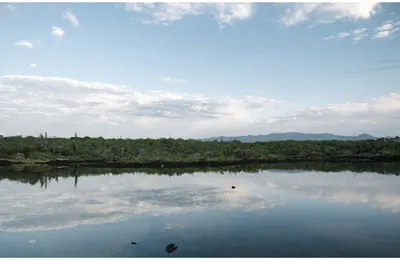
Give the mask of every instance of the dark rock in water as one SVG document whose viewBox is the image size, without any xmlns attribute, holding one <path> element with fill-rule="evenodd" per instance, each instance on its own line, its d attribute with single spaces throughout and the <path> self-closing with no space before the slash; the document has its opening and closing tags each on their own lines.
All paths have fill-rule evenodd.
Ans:
<svg viewBox="0 0 400 260">
<path fill-rule="evenodd" d="M 232 185 L 232 189 L 235 189 L 237 187 L 233 186 Z"/>
<path fill-rule="evenodd" d="M 177 246 L 174 244 L 169 244 L 168 246 L 167 244 L 166 251 L 170 254 L 171 253 L 177 249 Z"/>
<path fill-rule="evenodd" d="M 135 242 L 131 242 L 131 244 L 138 244 Z"/>
</svg>

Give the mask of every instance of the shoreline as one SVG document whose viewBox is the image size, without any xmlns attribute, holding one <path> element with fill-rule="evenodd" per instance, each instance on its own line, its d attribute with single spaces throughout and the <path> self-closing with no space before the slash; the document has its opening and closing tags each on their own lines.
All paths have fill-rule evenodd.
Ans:
<svg viewBox="0 0 400 260">
<path fill-rule="evenodd" d="M 0 181 L 4 180 L 13 181 L 34 185 L 38 184 L 46 188 L 53 180 L 58 182 L 58 178 L 72 178 L 75 186 L 78 184 L 80 177 L 105 175 L 113 175 L 138 174 L 176 176 L 196 174 L 200 173 L 207 174 L 239 174 L 243 173 L 252 174 L 257 174 L 264 171 L 271 173 L 298 173 L 307 172 L 326 173 L 334 173 L 341 172 L 352 173 L 353 175 L 374 173 L 375 174 L 400 176 L 400 162 L 369 162 L 365 163 L 361 162 L 353 163 L 301 162 L 291 162 L 287 163 L 251 164 L 244 164 L 232 166 L 210 167 L 191 167 L 169 168 L 133 168 L 111 167 L 97 167 L 91 168 L 87 167 L 65 166 L 51 166 L 43 164 L 42 165 L 36 164 L 15 164 L 10 166 L 0 167 Z"/>
<path fill-rule="evenodd" d="M 271 159 L 250 159 L 219 161 L 208 161 L 204 160 L 192 161 L 151 161 L 145 162 L 123 161 L 97 160 L 50 160 L 46 161 L 24 160 L 14 160 L 0 159 L 0 166 L 23 165 L 43 165 L 60 167 L 64 166 L 100 168 L 173 168 L 196 167 L 214 167 L 259 164 L 291 163 L 309 162 L 338 163 L 372 163 L 395 162 L 400 162 L 400 156 L 338 156 L 334 157 L 304 158 Z"/>
</svg>

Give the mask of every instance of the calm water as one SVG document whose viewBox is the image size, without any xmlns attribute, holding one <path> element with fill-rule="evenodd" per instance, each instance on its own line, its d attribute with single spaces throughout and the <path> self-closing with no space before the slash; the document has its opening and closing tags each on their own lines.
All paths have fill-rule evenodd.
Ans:
<svg viewBox="0 0 400 260">
<path fill-rule="evenodd" d="M 16 175 L 0 178 L 0 257 L 38 257 L 127 257 L 168 256 L 165 248 L 168 243 L 175 243 L 179 248 L 169 256 L 179 257 L 204 256 L 400 256 L 400 177 L 393 175 L 383 175 L 372 173 L 292 171 L 271 171 L 255 173 L 201 173 L 185 174 L 178 176 L 137 174 L 82 176 L 78 178 L 71 177 L 55 179 L 43 186 L 33 177 L 20 178 Z M 135 241 L 138 245 L 131 245 L 130 241 Z"/>
</svg>

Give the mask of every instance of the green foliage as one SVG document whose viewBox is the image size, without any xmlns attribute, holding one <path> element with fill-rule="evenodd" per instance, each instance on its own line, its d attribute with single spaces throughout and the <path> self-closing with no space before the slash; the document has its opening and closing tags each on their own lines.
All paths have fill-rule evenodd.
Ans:
<svg viewBox="0 0 400 260">
<path fill-rule="evenodd" d="M 0 159 L 15 160 L 54 160 L 58 159 L 81 160 L 102 160 L 128 162 L 152 162 L 156 161 L 164 162 L 221 161 L 244 160 L 272 160 L 281 161 L 293 159 L 300 160 L 316 160 L 343 156 L 362 157 L 369 157 L 384 156 L 389 157 L 400 156 L 400 142 L 386 142 L 382 140 L 354 141 L 279 141 L 248 143 L 242 143 L 238 141 L 226 142 L 207 142 L 195 140 L 171 139 L 105 139 L 101 137 L 95 138 L 86 137 L 82 138 L 77 137 L 67 138 L 25 137 L 15 136 L 0 138 Z"/>
<path fill-rule="evenodd" d="M 12 158 L 14 160 L 25 160 L 25 155 L 22 153 L 17 153 L 13 155 Z"/>
</svg>

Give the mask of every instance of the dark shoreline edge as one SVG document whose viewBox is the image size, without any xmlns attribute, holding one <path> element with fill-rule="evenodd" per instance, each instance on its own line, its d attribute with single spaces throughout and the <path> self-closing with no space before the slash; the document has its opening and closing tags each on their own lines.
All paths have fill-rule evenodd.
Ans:
<svg viewBox="0 0 400 260">
<path fill-rule="evenodd" d="M 161 161 L 139 162 L 107 161 L 109 160 L 60 160 L 38 161 L 22 161 L 0 160 L 0 166 L 6 166 L 26 164 L 34 165 L 63 166 L 85 167 L 98 168 L 171 168 L 194 167 L 218 167 L 227 166 L 259 164 L 291 163 L 310 162 L 337 163 L 372 163 L 395 162 L 400 162 L 400 156 L 374 156 L 370 157 L 366 156 L 335 156 L 337 157 L 315 158 L 301 158 L 277 159 L 273 160 L 269 159 L 261 160 L 263 159 L 251 159 L 227 161 Z"/>
<path fill-rule="evenodd" d="M 80 177 L 89 176 L 112 175 L 138 174 L 155 175 L 165 175 L 170 177 L 196 173 L 211 174 L 239 174 L 243 173 L 252 174 L 257 174 L 266 171 L 271 174 L 276 173 L 283 173 L 294 174 L 306 172 L 327 173 L 346 172 L 355 176 L 359 174 L 371 173 L 375 174 L 400 176 L 400 162 L 359 162 L 353 163 L 344 162 L 340 163 L 316 162 L 293 162 L 279 163 L 257 164 L 245 164 L 215 167 L 190 167 L 168 168 L 133 168 L 109 167 L 50 166 L 46 164 L 16 164 L 8 166 L 0 166 L 0 182 L 3 180 L 13 181 L 34 185 L 40 183 L 41 188 L 47 188 L 53 180 L 58 182 L 58 178 L 72 178 L 75 188 L 78 184 Z"/>
</svg>

